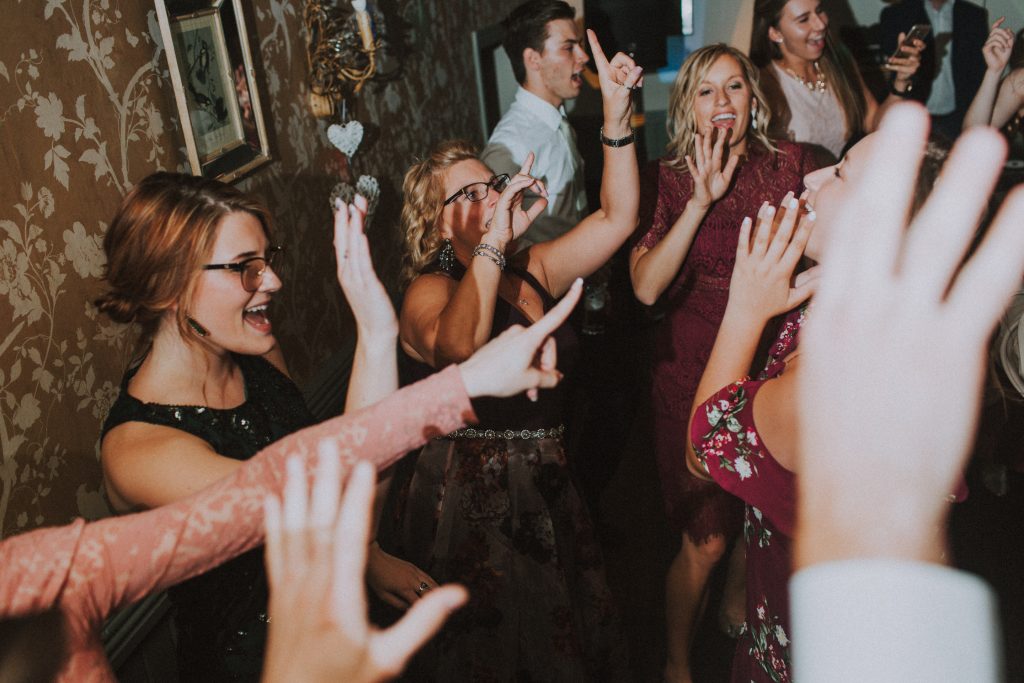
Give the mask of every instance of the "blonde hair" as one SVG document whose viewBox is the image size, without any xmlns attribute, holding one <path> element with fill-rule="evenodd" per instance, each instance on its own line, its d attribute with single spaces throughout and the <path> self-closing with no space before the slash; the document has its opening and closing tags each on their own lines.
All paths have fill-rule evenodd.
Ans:
<svg viewBox="0 0 1024 683">
<path fill-rule="evenodd" d="M 688 172 L 684 156 L 693 156 L 695 149 L 695 135 L 699 132 L 694 105 L 698 88 L 716 61 L 723 56 L 730 56 L 739 64 L 756 106 L 751 112 L 756 128 L 747 132 L 768 150 L 777 151 L 766 134 L 771 118 L 771 111 L 758 82 L 758 73 L 752 62 L 740 51 L 721 42 L 700 48 L 691 53 L 679 70 L 670 95 L 667 126 L 670 140 L 667 147 L 670 156 L 664 163 L 668 166 L 682 172 Z"/>
<path fill-rule="evenodd" d="M 450 140 L 438 144 L 426 158 L 416 163 L 407 171 L 403 183 L 404 201 L 401 214 L 402 232 L 404 247 L 401 280 L 403 287 L 407 285 L 429 264 L 436 258 L 442 246 L 442 239 L 437 229 L 444 206 L 444 173 L 461 161 L 477 158 L 477 149 L 470 143 L 463 140 Z"/>
</svg>

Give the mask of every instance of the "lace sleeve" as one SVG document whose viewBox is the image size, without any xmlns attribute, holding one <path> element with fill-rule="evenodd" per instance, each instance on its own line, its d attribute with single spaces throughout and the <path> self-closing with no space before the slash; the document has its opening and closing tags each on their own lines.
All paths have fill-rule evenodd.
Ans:
<svg viewBox="0 0 1024 683">
<path fill-rule="evenodd" d="M 62 676 L 69 680 L 86 680 L 91 667 L 107 668 L 98 645 L 97 628 L 113 610 L 199 574 L 262 543 L 262 507 L 264 496 L 278 491 L 283 483 L 285 456 L 300 455 L 311 470 L 320 440 L 334 440 L 346 467 L 358 459 L 370 460 L 383 468 L 432 437 L 447 433 L 475 419 L 456 365 L 362 410 L 327 421 L 275 442 L 229 476 L 187 499 L 146 512 L 87 523 L 79 520 L 65 527 L 37 530 L 0 543 L 0 617 L 27 614 L 58 605 L 64 614 L 68 628 L 71 657 Z"/>
</svg>

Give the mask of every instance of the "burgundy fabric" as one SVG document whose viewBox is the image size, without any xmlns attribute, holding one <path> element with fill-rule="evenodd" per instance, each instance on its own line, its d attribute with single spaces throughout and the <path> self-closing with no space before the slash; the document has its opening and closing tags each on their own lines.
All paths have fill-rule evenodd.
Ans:
<svg viewBox="0 0 1024 683">
<path fill-rule="evenodd" d="M 789 644 L 788 580 L 791 572 L 792 542 L 796 517 L 796 479 L 793 473 L 780 465 L 763 445 L 753 419 L 753 402 L 761 385 L 784 372 L 784 360 L 796 347 L 798 330 L 803 321 L 802 309 L 788 317 L 771 352 L 767 367 L 757 380 L 743 379 L 720 390 L 696 410 L 690 432 L 695 452 L 716 484 L 746 502 L 744 532 L 747 557 L 746 594 L 746 629 L 737 644 L 732 671 L 732 682 L 787 683 L 791 680 Z"/>
<path fill-rule="evenodd" d="M 661 298 L 667 314 L 656 332 L 653 356 L 652 399 L 655 450 L 667 516 L 674 527 L 698 541 L 713 535 L 735 533 L 741 523 L 740 503 L 712 483 L 694 478 L 686 469 L 684 451 L 688 419 L 695 391 L 710 354 L 727 303 L 729 283 L 734 264 L 740 224 L 745 216 L 754 217 L 764 200 L 777 204 L 789 190 L 799 194 L 803 188 L 802 177 L 816 167 L 811 149 L 796 143 L 777 141 L 778 154 L 752 143 L 750 154 L 738 167 L 729 192 L 711 208 L 698 230 L 680 272 Z M 660 163 L 648 169 L 648 182 L 643 183 L 641 229 L 647 228 L 637 243 L 652 249 L 666 234 L 681 214 L 692 193 L 692 178 Z"/>
</svg>

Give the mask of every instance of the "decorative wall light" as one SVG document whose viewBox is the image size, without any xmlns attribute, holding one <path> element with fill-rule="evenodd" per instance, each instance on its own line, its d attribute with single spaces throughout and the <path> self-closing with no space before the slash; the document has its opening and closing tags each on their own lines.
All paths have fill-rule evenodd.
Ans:
<svg viewBox="0 0 1024 683">
<path fill-rule="evenodd" d="M 350 5 L 342 0 L 336 5 L 330 0 L 306 0 L 304 15 L 307 45 L 307 55 L 310 74 L 310 104 L 315 116 L 324 117 L 331 115 L 337 103 L 349 95 L 360 92 L 365 83 L 378 72 L 378 53 L 382 48 L 385 31 L 383 15 L 364 0 L 351 0 Z"/>
</svg>

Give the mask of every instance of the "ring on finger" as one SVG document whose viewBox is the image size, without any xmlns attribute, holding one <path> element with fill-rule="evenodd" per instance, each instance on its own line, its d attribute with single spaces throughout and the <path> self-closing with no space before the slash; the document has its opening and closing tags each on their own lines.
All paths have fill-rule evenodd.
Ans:
<svg viewBox="0 0 1024 683">
<path fill-rule="evenodd" d="M 421 596 L 426 592 L 430 590 L 430 586 L 425 582 L 421 582 L 417 588 L 414 591 L 418 597 Z"/>
</svg>

